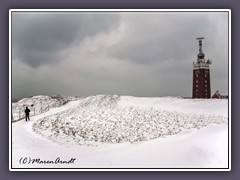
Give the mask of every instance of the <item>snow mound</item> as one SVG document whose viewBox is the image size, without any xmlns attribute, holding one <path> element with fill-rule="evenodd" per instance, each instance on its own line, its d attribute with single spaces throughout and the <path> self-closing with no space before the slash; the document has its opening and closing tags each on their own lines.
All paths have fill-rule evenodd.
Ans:
<svg viewBox="0 0 240 180">
<path fill-rule="evenodd" d="M 38 133 L 56 142 L 61 143 L 69 142 L 72 144 L 80 144 L 91 141 L 110 143 L 133 142 L 145 141 L 164 136 L 176 134 L 184 130 L 192 128 L 200 128 L 215 123 L 225 123 L 229 120 L 226 116 L 215 114 L 206 114 L 194 113 L 194 108 L 198 109 L 198 107 L 192 107 L 192 112 L 182 112 L 174 110 L 174 105 L 171 106 L 171 110 L 162 109 L 161 102 L 165 103 L 166 98 L 162 99 L 158 98 L 157 102 L 160 106 L 121 106 L 121 97 L 116 95 L 99 95 L 97 96 L 92 96 L 81 99 L 79 104 L 77 106 L 60 113 L 40 119 L 33 124 L 33 130 Z M 174 102 L 178 101 L 178 104 L 184 103 L 184 99 L 179 98 L 175 98 Z M 208 100 L 202 100 L 202 104 L 208 105 Z M 149 98 L 145 98 L 146 103 Z"/>
<path fill-rule="evenodd" d="M 30 110 L 30 116 L 36 115 L 47 111 L 52 108 L 61 106 L 72 100 L 75 100 L 80 98 L 78 97 L 71 97 L 55 95 L 51 96 L 39 95 L 38 96 L 34 96 L 30 98 L 26 98 L 22 99 L 15 103 L 12 103 L 12 112 L 13 118 L 12 116 L 12 121 L 16 121 L 25 117 L 24 111 L 27 106 Z"/>
</svg>

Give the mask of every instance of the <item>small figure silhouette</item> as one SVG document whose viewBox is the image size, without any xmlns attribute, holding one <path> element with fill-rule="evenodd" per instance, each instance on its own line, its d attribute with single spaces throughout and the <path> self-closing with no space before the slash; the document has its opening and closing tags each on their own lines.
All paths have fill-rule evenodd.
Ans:
<svg viewBox="0 0 240 180">
<path fill-rule="evenodd" d="M 25 110 L 25 117 L 27 122 L 27 119 L 30 120 L 29 116 L 30 110 L 30 108 L 29 110 L 27 106 Z"/>
</svg>

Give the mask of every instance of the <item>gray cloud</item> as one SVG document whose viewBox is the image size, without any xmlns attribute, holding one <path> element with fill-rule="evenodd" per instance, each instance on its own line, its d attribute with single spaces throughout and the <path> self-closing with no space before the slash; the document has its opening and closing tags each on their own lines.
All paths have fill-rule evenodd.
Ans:
<svg viewBox="0 0 240 180">
<path fill-rule="evenodd" d="M 13 28 L 13 60 L 12 79 L 13 98 L 18 98 L 41 94 L 54 94 L 87 96 L 97 94 L 118 94 L 138 96 L 191 96 L 192 90 L 192 62 L 196 60 L 198 49 L 198 43 L 195 37 L 204 36 L 203 49 L 207 59 L 212 59 L 211 71 L 212 93 L 217 89 L 224 93 L 228 93 L 228 24 L 227 13 L 155 13 L 78 13 L 69 14 L 41 13 L 15 13 L 12 20 Z"/>
<path fill-rule="evenodd" d="M 97 14 L 85 13 L 21 13 L 18 12 L 14 13 L 13 12 L 12 21 L 13 26 L 12 31 L 13 56 L 18 58 L 22 61 L 34 67 L 47 63 L 55 63 L 62 59 L 66 58 L 68 54 L 67 50 L 78 43 L 82 41 L 85 37 L 89 36 L 93 36 L 101 32 L 110 32 L 112 28 L 116 27 L 118 25 L 119 19 L 118 15 Z"/>
<path fill-rule="evenodd" d="M 207 14 L 197 14 L 191 13 L 187 14 L 183 13 L 184 14 L 150 14 L 148 18 L 141 18 L 146 16 L 146 14 L 138 15 L 126 15 L 125 19 L 133 19 L 128 24 L 131 31 L 122 41 L 115 45 L 113 49 L 112 56 L 136 62 L 137 63 L 156 63 L 164 61 L 173 59 L 177 62 L 184 61 L 192 54 L 196 55 L 198 48 L 197 41 L 194 41 L 196 37 L 203 36 L 208 39 L 208 41 L 214 40 L 216 39 L 211 39 L 218 30 L 216 24 L 215 19 L 209 19 Z M 149 20 L 149 18 L 154 20 Z M 138 22 L 140 23 L 133 23 Z"/>
</svg>

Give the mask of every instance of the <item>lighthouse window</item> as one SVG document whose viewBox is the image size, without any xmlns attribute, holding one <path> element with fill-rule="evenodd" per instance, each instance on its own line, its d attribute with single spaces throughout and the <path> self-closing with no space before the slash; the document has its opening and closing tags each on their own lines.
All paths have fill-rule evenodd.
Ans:
<svg viewBox="0 0 240 180">
<path fill-rule="evenodd" d="M 204 86 L 207 87 L 207 85 Z"/>
<path fill-rule="evenodd" d="M 198 85 L 195 86 L 198 87 Z"/>
</svg>

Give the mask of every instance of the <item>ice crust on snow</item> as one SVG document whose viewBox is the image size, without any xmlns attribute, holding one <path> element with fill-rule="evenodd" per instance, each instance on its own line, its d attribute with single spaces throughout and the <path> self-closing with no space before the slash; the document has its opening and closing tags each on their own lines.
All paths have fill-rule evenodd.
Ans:
<svg viewBox="0 0 240 180">
<path fill-rule="evenodd" d="M 40 119 L 33 124 L 33 130 L 39 134 L 52 140 L 59 143 L 64 143 L 68 142 L 72 144 L 81 144 L 84 142 L 99 142 L 110 143 L 133 142 L 145 141 L 160 137 L 162 137 L 179 133 L 184 130 L 194 128 L 200 128 L 215 123 L 225 123 L 229 120 L 226 114 L 215 114 L 213 109 L 204 114 L 197 111 L 199 107 L 204 107 L 208 105 L 211 100 L 198 100 L 188 99 L 189 103 L 198 103 L 197 107 L 192 107 L 189 109 L 181 106 L 181 102 L 186 101 L 186 99 L 169 97 L 161 98 L 143 98 L 129 97 L 114 95 L 98 95 L 84 98 L 80 100 L 78 105 L 60 113 Z M 226 104 L 228 101 L 219 101 L 220 104 Z"/>
</svg>

